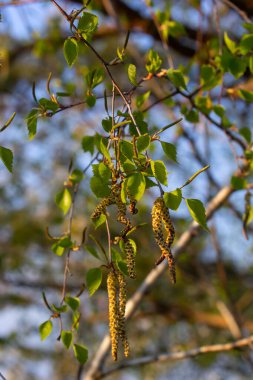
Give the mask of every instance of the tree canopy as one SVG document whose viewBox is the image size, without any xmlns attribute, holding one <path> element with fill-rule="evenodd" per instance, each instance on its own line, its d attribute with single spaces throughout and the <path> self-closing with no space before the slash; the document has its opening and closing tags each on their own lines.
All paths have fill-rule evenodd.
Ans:
<svg viewBox="0 0 253 380">
<path fill-rule="evenodd" d="M 252 372 L 253 315 L 252 300 L 252 229 L 253 209 L 251 200 L 253 157 L 252 149 L 253 57 L 253 2 L 244 0 L 132 1 L 111 0 L 65 1 L 9 0 L 1 3 L 1 46 L 0 50 L 1 118 L 1 234 L 0 266 L 1 272 L 1 362 L 0 376 L 4 379 L 100 379 L 104 378 L 165 379 L 203 378 L 250 379 Z"/>
</svg>

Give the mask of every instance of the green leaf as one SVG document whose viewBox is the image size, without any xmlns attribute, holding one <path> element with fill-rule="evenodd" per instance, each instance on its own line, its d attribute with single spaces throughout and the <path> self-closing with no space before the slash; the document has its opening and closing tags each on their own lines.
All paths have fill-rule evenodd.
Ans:
<svg viewBox="0 0 253 380">
<path fill-rule="evenodd" d="M 152 187 L 158 186 L 157 183 L 156 183 L 149 178 L 147 177 L 145 178 L 146 182 L 146 189 L 148 189 Z"/>
<path fill-rule="evenodd" d="M 151 161 L 151 169 L 153 174 L 157 180 L 161 183 L 166 186 L 168 185 L 167 178 L 168 173 L 164 164 L 163 161 L 157 160 L 155 161 Z"/>
<path fill-rule="evenodd" d="M 32 140 L 36 134 L 37 130 L 37 126 L 38 110 L 36 109 L 32 109 L 26 117 L 27 126 L 29 134 L 29 139 Z"/>
<path fill-rule="evenodd" d="M 93 176 L 90 181 L 90 187 L 92 191 L 98 198 L 102 198 L 107 196 L 109 195 L 111 191 L 108 185 L 107 181 L 104 181 L 100 178 L 102 177 L 94 176 Z"/>
<path fill-rule="evenodd" d="M 168 77 L 173 84 L 176 88 L 180 88 L 180 87 L 186 90 L 187 89 L 185 79 L 181 71 L 177 69 L 177 70 L 172 69 L 168 69 L 167 74 Z"/>
<path fill-rule="evenodd" d="M 128 159 L 132 160 L 133 156 L 134 156 L 133 145 L 131 142 L 124 140 L 122 141 L 120 141 L 120 149 L 121 153 L 123 153 Z"/>
<path fill-rule="evenodd" d="M 65 248 L 61 246 L 60 247 L 58 243 L 54 243 L 51 247 L 52 250 L 57 256 L 61 257 L 63 254 L 65 250 Z"/>
<path fill-rule="evenodd" d="M 147 91 L 147 92 L 136 97 L 136 104 L 137 108 L 140 108 L 145 102 L 146 101 L 147 101 L 151 93 L 151 91 Z"/>
<path fill-rule="evenodd" d="M 237 79 L 241 77 L 244 73 L 246 69 L 248 64 L 248 60 L 247 57 L 239 57 L 235 56 L 232 54 L 226 49 L 224 49 L 222 54 L 220 63 L 224 71 L 229 72 Z"/>
<path fill-rule="evenodd" d="M 244 127 L 240 129 L 239 132 L 241 135 L 242 136 L 243 136 L 248 143 L 250 143 L 252 139 L 252 137 L 251 130 L 249 128 L 245 127 Z"/>
<path fill-rule="evenodd" d="M 72 331 L 62 330 L 61 335 L 61 339 L 64 345 L 68 350 L 72 344 L 73 340 L 73 336 Z"/>
<path fill-rule="evenodd" d="M 237 49 L 236 44 L 233 40 L 230 39 L 226 31 L 224 34 L 224 40 L 227 47 L 231 52 L 231 53 L 235 53 L 236 49 Z"/>
<path fill-rule="evenodd" d="M 238 177 L 236 176 L 232 176 L 231 181 L 231 185 L 234 189 L 239 190 L 244 189 L 247 185 L 247 181 L 243 178 Z"/>
<path fill-rule="evenodd" d="M 187 121 L 194 123 L 198 123 L 199 121 L 199 114 L 197 110 L 193 109 L 189 110 L 189 111 L 185 113 L 185 117 Z"/>
<path fill-rule="evenodd" d="M 130 175 L 127 180 L 127 189 L 132 197 L 138 201 L 141 199 L 145 191 L 145 188 L 146 184 L 144 175 L 141 173 L 137 173 Z"/>
<path fill-rule="evenodd" d="M 58 104 L 54 102 L 51 100 L 45 98 L 41 98 L 39 101 L 39 105 L 42 107 L 40 107 L 42 112 L 48 111 L 49 110 L 54 112 L 59 108 Z"/>
<path fill-rule="evenodd" d="M 218 104 L 213 106 L 213 110 L 221 119 L 225 114 L 225 108 L 221 105 Z"/>
<path fill-rule="evenodd" d="M 80 304 L 80 299 L 77 297 L 66 296 L 64 299 L 67 305 L 69 305 L 70 308 L 74 311 L 75 311 L 79 308 Z"/>
<path fill-rule="evenodd" d="M 86 12 L 85 11 L 79 20 L 78 25 L 78 29 L 82 34 L 82 35 L 85 39 L 90 40 L 90 39 L 97 29 L 98 25 L 98 18 L 96 15 Z"/>
<path fill-rule="evenodd" d="M 134 64 L 130 64 L 128 67 L 128 77 L 132 85 L 133 84 L 134 86 L 138 86 L 138 84 L 136 78 L 136 66 Z"/>
<path fill-rule="evenodd" d="M 64 189 L 56 194 L 55 200 L 58 207 L 63 211 L 64 215 L 66 215 L 70 208 L 72 203 L 72 198 L 69 190 L 67 189 L 69 188 L 64 188 Z"/>
<path fill-rule="evenodd" d="M 128 277 L 129 276 L 128 271 L 127 264 L 122 260 L 120 260 L 116 262 L 116 264 L 118 268 L 121 272 L 123 274 Z"/>
<path fill-rule="evenodd" d="M 67 38 L 64 43 L 64 56 L 68 65 L 71 67 L 75 62 L 78 56 L 78 44 L 75 38 Z"/>
<path fill-rule="evenodd" d="M 107 132 L 110 132 L 112 128 L 112 117 L 107 118 L 102 120 L 102 125 L 103 129 Z"/>
<path fill-rule="evenodd" d="M 69 180 L 76 184 L 81 182 L 83 180 L 84 176 L 83 172 L 82 171 L 78 169 L 74 169 L 70 175 L 69 178 Z"/>
<path fill-rule="evenodd" d="M 253 102 L 253 92 L 251 91 L 249 91 L 241 89 L 238 92 L 239 96 L 243 99 L 248 102 Z"/>
<path fill-rule="evenodd" d="M 201 227 L 207 231 L 209 231 L 208 227 L 206 223 L 206 216 L 205 209 L 202 202 L 200 200 L 196 199 L 185 199 L 185 201 L 191 216 Z"/>
<path fill-rule="evenodd" d="M 93 268 L 89 270 L 88 271 L 86 275 L 86 281 L 88 290 L 90 294 L 90 296 L 92 296 L 100 286 L 102 281 L 102 272 L 100 268 Z"/>
<path fill-rule="evenodd" d="M 53 328 L 53 325 L 51 320 L 47 320 L 46 322 L 42 323 L 39 327 L 39 329 L 40 337 L 42 341 L 46 339 L 51 333 Z"/>
<path fill-rule="evenodd" d="M 104 144 L 102 139 L 100 142 L 100 151 L 109 162 L 111 162 L 111 159 L 109 151 L 105 145 Z"/>
<path fill-rule="evenodd" d="M 150 136 L 147 134 L 146 134 L 139 136 L 137 139 L 137 148 L 139 153 L 148 149 L 149 146 L 151 141 Z"/>
<path fill-rule="evenodd" d="M 89 105 L 87 106 L 91 108 L 95 106 L 96 102 L 96 97 L 94 95 L 90 94 L 88 96 L 87 94 L 86 100 L 86 104 Z"/>
<path fill-rule="evenodd" d="M 181 203 L 182 199 L 182 193 L 181 189 L 177 188 L 176 190 L 169 192 L 165 192 L 164 195 L 164 200 L 167 207 L 173 210 L 177 210 Z"/>
<path fill-rule="evenodd" d="M 74 344 L 73 348 L 74 354 L 77 360 L 82 364 L 83 364 L 87 361 L 88 357 L 88 350 L 85 346 L 77 344 Z"/>
<path fill-rule="evenodd" d="M 154 74 L 160 69 L 162 62 L 162 60 L 157 52 L 152 49 L 150 49 L 147 57 L 147 61 L 146 68 L 148 72 Z"/>
<path fill-rule="evenodd" d="M 96 250 L 93 246 L 86 244 L 88 245 L 85 245 L 86 250 L 94 257 L 100 260 L 100 258 Z"/>
<path fill-rule="evenodd" d="M 64 313 L 68 311 L 68 307 L 67 305 L 63 305 L 59 307 L 54 304 L 51 305 L 51 306 L 53 310 L 59 313 Z"/>
<path fill-rule="evenodd" d="M 253 50 L 253 34 L 249 34 L 247 35 L 243 35 L 242 40 L 241 40 L 239 45 L 240 47 L 240 51 L 242 54 L 246 54 L 252 50 Z"/>
<path fill-rule="evenodd" d="M 7 148 L 0 146 L 0 158 L 6 167 L 10 172 L 12 172 L 13 166 L 13 154 L 11 150 Z"/>
<path fill-rule="evenodd" d="M 170 143 L 165 142 L 161 141 L 162 148 L 167 157 L 177 163 L 178 163 L 177 158 L 177 153 L 176 146 Z"/>
<path fill-rule="evenodd" d="M 98 228 L 101 226 L 105 223 L 106 219 L 106 215 L 102 214 L 97 218 L 92 220 L 96 230 Z"/>
<path fill-rule="evenodd" d="M 85 153 L 86 152 L 90 152 L 92 154 L 94 153 L 94 149 L 95 141 L 94 136 L 84 136 L 82 140 L 82 147 Z"/>
<path fill-rule="evenodd" d="M 198 96 L 195 98 L 195 102 L 198 109 L 203 113 L 207 115 L 211 112 L 212 106 L 212 102 L 209 96 Z"/>
<path fill-rule="evenodd" d="M 93 89 L 101 83 L 103 82 L 105 76 L 104 71 L 102 68 L 95 68 L 91 70 L 90 70 L 86 76 L 85 77 L 86 82 L 89 90 L 91 90 Z"/>
<path fill-rule="evenodd" d="M 253 54 L 249 59 L 249 68 L 252 75 L 253 73 Z"/>
</svg>

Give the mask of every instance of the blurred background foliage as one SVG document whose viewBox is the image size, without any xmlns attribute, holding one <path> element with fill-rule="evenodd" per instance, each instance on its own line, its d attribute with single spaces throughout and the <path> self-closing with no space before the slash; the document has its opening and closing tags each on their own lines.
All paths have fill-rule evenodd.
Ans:
<svg viewBox="0 0 253 380">
<path fill-rule="evenodd" d="M 67 68 L 62 51 L 63 40 L 69 35 L 68 25 L 49 1 L 29 1 L 24 5 L 9 0 L 1 2 L 1 65 L 0 78 L 1 94 L 0 111 L 2 124 L 15 110 L 18 114 L 9 129 L 0 136 L 2 143 L 14 151 L 14 174 L 9 174 L 2 164 L 0 172 L 1 218 L 0 238 L 1 304 L 0 323 L 0 370 L 8 380 L 77 379 L 78 365 L 71 353 L 67 352 L 57 340 L 57 325 L 51 338 L 41 344 L 37 326 L 50 317 L 41 297 L 44 290 L 50 302 L 59 303 L 63 281 L 64 259 L 53 254 L 50 241 L 45 233 L 47 226 L 53 236 L 65 232 L 66 224 L 54 201 L 55 195 L 68 179 L 68 168 L 72 160 L 75 168 L 83 170 L 89 163 L 91 155 L 82 151 L 81 137 L 102 131 L 101 120 L 105 117 L 104 100 L 98 100 L 93 109 L 83 105 L 68 109 L 51 118 L 39 120 L 37 137 L 29 142 L 24 118 L 34 105 L 32 87 L 35 81 L 37 97 L 47 97 L 47 76 L 52 73 L 51 90 L 71 93 L 69 97 L 60 99 L 65 106 L 84 100 L 87 68 L 98 64 L 95 57 L 83 46 L 78 63 L 71 69 Z M 253 332 L 252 232 L 249 226 L 249 241 L 242 236 L 242 217 L 244 210 L 244 192 L 235 193 L 210 222 L 211 235 L 203 231 L 177 259 L 178 284 L 171 286 L 168 274 L 164 275 L 147 296 L 132 320 L 128 323 L 129 339 L 132 349 L 132 357 L 164 351 L 190 348 L 205 344 L 224 342 Z M 175 66 L 183 65 L 193 87 L 198 85 L 200 66 L 218 56 L 225 29 L 233 40 L 238 40 L 243 32 L 241 15 L 230 4 L 235 5 L 250 18 L 253 14 L 253 0 L 218 1 L 214 0 L 154 1 L 151 8 L 145 2 L 93 0 L 90 7 L 99 17 L 100 25 L 93 41 L 95 47 L 107 61 L 115 57 L 117 47 L 122 47 L 128 28 L 131 33 L 125 62 L 136 64 L 139 77 L 146 74 L 144 55 L 152 46 L 162 56 L 164 68 L 172 58 Z M 184 191 L 186 196 L 200 199 L 206 204 L 219 188 L 229 183 L 233 171 L 237 168 L 236 149 L 222 132 L 213 126 L 201 115 L 198 122 L 185 121 L 166 132 L 166 141 L 176 143 L 179 165 L 167 160 L 158 148 L 154 153 L 168 165 L 170 191 L 180 185 L 205 164 L 211 164 L 210 172 L 199 177 Z M 111 375 L 111 379 L 168 379 L 203 378 L 211 380 L 232 379 L 252 379 L 253 362 L 248 350 L 227 355 L 209 354 L 198 359 L 181 362 L 158 364 Z M 107 329 L 107 300 L 105 282 L 102 287 L 91 299 L 85 290 L 81 297 L 81 315 L 79 337 L 90 349 L 90 356 L 94 353 Z M 136 221 L 149 223 L 133 235 L 137 245 L 137 279 L 128 283 L 129 297 L 152 268 L 159 253 L 151 234 L 151 221 L 150 208 L 155 193 L 150 190 L 143 200 Z M 87 238 L 92 232 L 107 247 L 105 229 L 95 231 L 90 221 L 90 215 L 97 201 L 89 189 L 89 170 L 80 186 L 74 216 L 73 233 L 76 240 L 80 242 L 84 227 L 88 228 Z M 212 100 L 220 99 L 235 129 L 252 127 L 252 106 L 239 99 L 234 90 L 233 97 L 222 86 L 211 93 Z M 67 291 L 76 294 L 84 282 L 86 270 L 100 263 L 84 249 L 72 255 Z M 160 128 L 181 116 L 182 99 L 176 97 L 153 108 L 144 116 L 149 126 Z M 154 16 L 158 9 L 165 11 L 172 22 L 167 47 L 161 42 Z M 168 82 L 151 81 L 145 82 L 138 92 L 151 91 L 150 104 L 168 93 Z M 183 206 L 178 212 L 172 212 L 177 237 L 189 227 L 190 219 Z M 123 89 L 130 89 L 125 65 L 117 65 L 112 70 Z M 67 12 L 80 8 L 82 1 L 61 1 Z M 238 82 L 231 74 L 224 78 L 225 88 L 236 89 Z M 250 73 L 246 72 L 238 83 L 245 88 L 251 89 Z M 103 85 L 95 90 L 97 96 L 103 98 Z M 109 94 L 111 90 L 110 82 L 104 82 Z M 95 245 L 90 238 L 86 243 Z M 112 230 L 119 230 L 116 223 Z"/>
</svg>

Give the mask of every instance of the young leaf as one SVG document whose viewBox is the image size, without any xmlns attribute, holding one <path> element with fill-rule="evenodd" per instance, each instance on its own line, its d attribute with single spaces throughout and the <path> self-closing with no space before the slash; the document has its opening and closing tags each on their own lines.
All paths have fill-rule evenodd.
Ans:
<svg viewBox="0 0 253 380">
<path fill-rule="evenodd" d="M 239 176 L 232 176 L 231 181 L 231 185 L 234 189 L 238 190 L 242 190 L 243 189 L 247 186 L 247 182 L 246 179 L 238 177 Z"/>
<path fill-rule="evenodd" d="M 127 182 L 127 189 L 129 192 L 130 196 L 131 196 L 138 201 L 139 200 L 141 199 L 145 191 L 145 187 L 146 183 L 145 182 L 145 178 L 143 174 L 141 173 L 135 173 L 128 177 Z"/>
<path fill-rule="evenodd" d="M 73 335 L 71 331 L 69 331 L 63 330 L 61 333 L 61 339 L 64 345 L 68 350 L 71 345 L 73 341 Z"/>
<path fill-rule="evenodd" d="M 168 173 L 167 172 L 166 168 L 163 162 L 159 160 L 155 161 L 151 161 L 151 169 L 153 174 L 157 180 L 161 183 L 166 186 L 168 185 L 167 178 Z"/>
<path fill-rule="evenodd" d="M 150 144 L 150 142 L 151 140 L 149 135 L 147 134 L 146 134 L 139 136 L 137 139 L 137 148 L 139 153 L 141 153 L 143 151 L 147 150 Z"/>
<path fill-rule="evenodd" d="M 131 63 L 128 67 L 128 77 L 132 85 L 133 84 L 134 86 L 138 86 L 138 84 L 136 78 L 136 66 L 132 64 Z"/>
<path fill-rule="evenodd" d="M 88 245 L 88 243 L 85 247 L 88 252 L 94 257 L 100 260 L 100 258 L 95 248 L 91 245 Z"/>
<path fill-rule="evenodd" d="M 154 74 L 160 69 L 162 62 L 162 60 L 157 52 L 151 49 L 148 54 L 146 68 L 148 72 Z"/>
<path fill-rule="evenodd" d="M 29 135 L 29 139 L 32 140 L 36 134 L 37 130 L 37 126 L 38 110 L 36 109 L 32 109 L 26 117 L 27 126 Z"/>
<path fill-rule="evenodd" d="M 97 29 L 98 25 L 98 17 L 95 15 L 85 11 L 79 20 L 78 25 L 78 30 L 83 33 L 82 34 L 83 37 L 88 40 L 90 39 Z"/>
<path fill-rule="evenodd" d="M 100 268 L 93 268 L 89 270 L 88 271 L 86 275 L 86 281 L 88 290 L 90 294 L 90 296 L 92 296 L 100 286 L 102 281 L 102 272 Z"/>
<path fill-rule="evenodd" d="M 173 144 L 161 141 L 162 148 L 167 157 L 177 163 L 178 163 L 177 158 L 177 151 L 175 145 L 173 145 Z"/>
<path fill-rule="evenodd" d="M 85 346 L 77 344 L 74 344 L 73 348 L 74 354 L 77 360 L 82 364 L 83 364 L 87 361 L 88 357 L 88 350 Z"/>
<path fill-rule="evenodd" d="M 167 207 L 173 210 L 177 210 L 181 203 L 182 199 L 182 192 L 178 187 L 176 190 L 169 192 L 165 192 L 164 195 L 164 200 Z"/>
<path fill-rule="evenodd" d="M 99 198 L 101 198 L 105 197 L 109 195 L 111 190 L 110 189 L 108 185 L 107 181 L 103 181 L 101 177 L 95 176 L 93 176 L 90 181 L 90 187 L 93 193 Z"/>
<path fill-rule="evenodd" d="M 170 80 L 176 88 L 180 88 L 181 87 L 186 90 L 187 89 L 185 79 L 181 71 L 177 69 L 177 70 L 172 69 L 168 69 L 167 74 Z"/>
<path fill-rule="evenodd" d="M 75 38 L 67 38 L 64 43 L 64 56 L 67 62 L 67 64 L 71 67 L 75 62 L 78 56 L 78 44 Z"/>
<path fill-rule="evenodd" d="M 70 308 L 74 311 L 75 311 L 79 308 L 80 304 L 80 299 L 77 297 L 66 296 L 64 300 L 65 300 L 66 304 L 69 305 Z"/>
<path fill-rule="evenodd" d="M 64 215 L 68 212 L 72 202 L 72 200 L 70 192 L 67 188 L 64 188 L 64 189 L 56 194 L 55 200 L 58 207 L 63 211 Z"/>
<path fill-rule="evenodd" d="M 206 218 L 205 209 L 202 202 L 200 200 L 196 199 L 185 199 L 185 201 L 191 216 L 201 227 L 207 231 L 209 231 L 208 227 L 206 223 Z"/>
<path fill-rule="evenodd" d="M 6 167 L 10 172 L 12 172 L 13 162 L 13 154 L 11 150 L 4 147 L 0 146 L 0 158 Z"/>
<path fill-rule="evenodd" d="M 232 41 L 229 37 L 227 33 L 226 31 L 224 34 L 224 40 L 226 45 L 233 55 L 235 53 L 237 46 L 236 48 L 236 44 L 233 40 Z"/>
<path fill-rule="evenodd" d="M 42 341 L 46 339 L 51 333 L 53 328 L 53 325 L 51 320 L 47 320 L 46 322 L 42 323 L 39 327 L 39 329 L 40 337 Z"/>
<path fill-rule="evenodd" d="M 90 152 L 92 155 L 94 152 L 94 147 L 95 143 L 94 136 L 84 136 L 82 140 L 82 147 L 85 153 L 86 152 Z"/>
</svg>

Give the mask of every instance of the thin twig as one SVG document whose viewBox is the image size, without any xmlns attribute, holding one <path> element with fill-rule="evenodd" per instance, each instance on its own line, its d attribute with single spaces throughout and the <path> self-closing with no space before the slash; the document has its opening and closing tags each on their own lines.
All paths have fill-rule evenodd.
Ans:
<svg viewBox="0 0 253 380">
<path fill-rule="evenodd" d="M 236 5 L 232 2 L 228 0 L 219 0 L 230 8 L 236 11 L 241 18 L 247 23 L 251 23 L 251 20 L 246 13 L 242 10 Z"/>
</svg>

